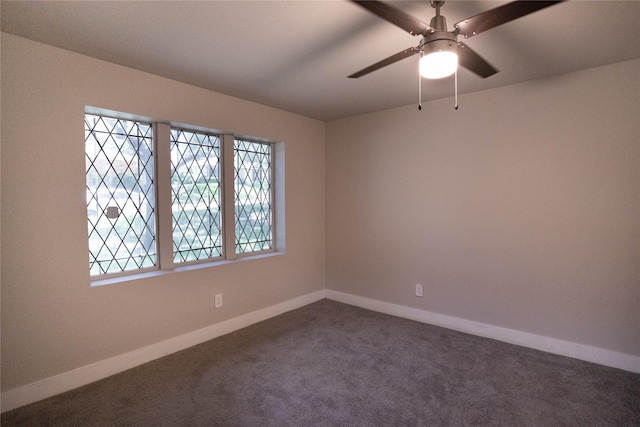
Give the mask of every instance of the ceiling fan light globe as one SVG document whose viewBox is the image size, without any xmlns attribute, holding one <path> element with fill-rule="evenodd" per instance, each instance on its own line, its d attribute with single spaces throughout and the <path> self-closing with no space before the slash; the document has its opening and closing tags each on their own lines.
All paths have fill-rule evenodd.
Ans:
<svg viewBox="0 0 640 427">
<path fill-rule="evenodd" d="M 450 76 L 456 71 L 458 64 L 458 57 L 456 53 L 448 51 L 436 51 L 425 55 L 421 58 L 419 67 L 421 76 L 431 79 L 438 79 Z"/>
</svg>

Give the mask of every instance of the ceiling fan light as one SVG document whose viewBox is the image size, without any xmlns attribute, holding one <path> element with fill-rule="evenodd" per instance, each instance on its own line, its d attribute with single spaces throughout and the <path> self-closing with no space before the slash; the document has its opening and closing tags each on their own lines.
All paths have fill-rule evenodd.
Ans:
<svg viewBox="0 0 640 427">
<path fill-rule="evenodd" d="M 421 58 L 419 66 L 421 75 L 426 78 L 433 79 L 440 79 L 451 75 L 456 71 L 458 64 L 458 57 L 456 53 L 446 50 L 432 52 L 425 55 Z"/>
</svg>

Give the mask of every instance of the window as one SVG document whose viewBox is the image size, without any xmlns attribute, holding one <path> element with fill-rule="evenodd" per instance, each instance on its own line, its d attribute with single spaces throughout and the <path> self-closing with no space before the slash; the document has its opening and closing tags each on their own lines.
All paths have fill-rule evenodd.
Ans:
<svg viewBox="0 0 640 427">
<path fill-rule="evenodd" d="M 237 139 L 234 142 L 235 178 L 235 219 L 236 253 L 245 253 L 271 249 L 272 245 L 272 164 L 271 145 Z"/>
<path fill-rule="evenodd" d="M 184 265 L 256 255 L 275 251 L 275 191 L 274 144 L 205 131 L 142 121 L 108 117 L 92 110 L 85 115 L 86 189 L 89 241 L 89 274 L 95 279 L 159 269 L 168 270 Z"/>
<path fill-rule="evenodd" d="M 89 266 L 91 275 L 96 275 L 137 270 L 157 266 L 156 251 L 154 167 L 152 128 L 151 124 L 116 119 L 86 114 L 85 120 L 86 188 L 89 240 Z"/>
<path fill-rule="evenodd" d="M 171 129 L 171 174 L 172 196 L 173 240 L 174 262 L 178 263 L 222 256 L 222 221 L 220 185 L 220 139 L 216 136 L 176 129 Z"/>
</svg>

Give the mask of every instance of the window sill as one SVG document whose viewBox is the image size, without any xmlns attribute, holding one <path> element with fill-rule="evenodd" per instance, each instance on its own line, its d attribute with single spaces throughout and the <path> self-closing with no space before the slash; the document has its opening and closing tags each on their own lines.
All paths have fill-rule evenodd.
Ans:
<svg viewBox="0 0 640 427">
<path fill-rule="evenodd" d="M 269 252 L 250 256 L 245 256 L 230 260 L 223 260 L 186 265 L 187 266 L 180 266 L 165 270 L 156 270 L 129 274 L 101 279 L 97 278 L 89 283 L 91 287 L 96 287 L 134 281 L 173 274 L 183 272 L 216 267 L 254 260 L 267 258 L 284 255 L 286 252 Z"/>
</svg>

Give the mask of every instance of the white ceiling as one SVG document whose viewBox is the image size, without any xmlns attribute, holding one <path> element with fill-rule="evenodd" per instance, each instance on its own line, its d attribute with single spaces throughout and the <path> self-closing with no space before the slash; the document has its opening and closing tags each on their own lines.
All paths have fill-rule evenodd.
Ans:
<svg viewBox="0 0 640 427">
<path fill-rule="evenodd" d="M 348 1 L 160 1 L 100 1 L 64 2 L 1 1 L 1 27 L 3 31 L 129 67 L 322 120 L 328 120 L 415 103 L 418 99 L 417 55 L 358 79 L 347 79 L 347 75 L 409 47 L 418 45 L 419 39 Z M 465 69 L 459 72 L 459 93 L 471 92 L 561 73 L 633 59 L 640 58 L 640 1 L 595 1 L 573 0 L 539 11 L 464 41 L 501 72 L 484 80 Z M 458 21 L 505 3 L 501 1 L 449 1 L 441 8 L 450 28 Z M 423 100 L 453 96 L 453 77 L 437 81 L 423 80 Z M 394 6 L 428 23 L 434 12 L 428 1 L 393 2 Z"/>
</svg>

